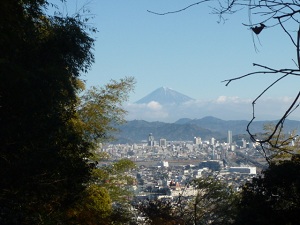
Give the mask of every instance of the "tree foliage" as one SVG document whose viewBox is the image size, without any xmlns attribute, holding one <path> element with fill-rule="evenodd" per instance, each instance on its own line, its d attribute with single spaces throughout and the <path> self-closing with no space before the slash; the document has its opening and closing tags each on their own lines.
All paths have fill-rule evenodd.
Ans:
<svg viewBox="0 0 300 225">
<path fill-rule="evenodd" d="M 276 163 L 276 161 L 283 160 L 289 160 L 295 155 L 299 154 L 299 137 L 297 137 L 296 132 L 297 131 L 292 131 L 288 133 L 285 133 L 283 129 L 279 129 L 281 130 L 277 130 L 268 143 L 261 145 L 262 152 L 265 158 L 267 159 L 268 163 L 272 163 L 270 162 Z M 275 126 L 274 124 L 266 124 L 265 123 L 264 128 L 265 133 L 262 135 L 262 139 L 267 138 L 274 132 Z"/>
<path fill-rule="evenodd" d="M 145 200 L 137 205 L 137 207 L 140 213 L 145 216 L 146 220 L 147 223 L 153 225 L 165 224 L 168 225 L 176 225 L 174 224 L 181 225 L 186 224 L 184 220 L 180 215 L 176 203 L 169 200 Z"/>
<path fill-rule="evenodd" d="M 0 22 L 0 44 L 1 48 L 0 59 L 0 121 L 1 125 L 0 136 L 0 175 L 1 179 L 0 216 L 1 223 L 6 224 L 9 220 L 13 224 L 32 224 L 41 223 L 49 217 L 60 217 L 59 212 L 68 207 L 83 188 L 82 184 L 88 181 L 90 176 L 89 168 L 84 160 L 89 154 L 90 143 L 82 139 L 82 133 L 76 130 L 72 121 L 79 119 L 76 115 L 77 94 L 79 90 L 78 79 L 81 72 L 85 72 L 90 67 L 94 60 L 91 50 L 94 41 L 85 30 L 85 25 L 79 20 L 75 18 L 68 18 L 50 17 L 44 14 L 47 1 L 1 1 L 0 6 L 3 10 Z"/>
<path fill-rule="evenodd" d="M 244 185 L 241 194 L 241 200 L 239 204 L 239 210 L 237 217 L 236 224 L 241 224 L 245 225 L 250 224 L 255 224 L 259 225 L 272 224 L 290 225 L 299 224 L 299 216 L 298 216 L 300 208 L 300 177 L 299 173 L 300 165 L 299 157 L 293 157 L 292 160 L 282 161 L 278 164 L 272 163 L 263 173 L 263 175 L 257 178 L 253 178 L 252 182 L 249 182 Z"/>
<path fill-rule="evenodd" d="M 132 89 L 133 78 L 124 78 L 121 82 L 113 81 L 104 88 L 90 90 L 80 99 L 80 92 L 84 89 L 84 85 L 80 78 L 81 74 L 87 72 L 94 61 L 94 56 L 92 50 L 94 42 L 90 32 L 94 30 L 88 27 L 78 14 L 73 17 L 51 16 L 47 15 L 47 8 L 52 6 L 47 0 L 2 0 L 0 4 L 2 11 L 0 18 L 0 122 L 0 224 L 66 224 L 71 223 L 67 214 L 73 209 L 77 218 L 84 218 L 90 213 L 97 214 L 101 217 L 111 210 L 111 199 L 108 190 L 104 187 L 98 187 L 91 185 L 92 169 L 87 160 L 96 146 L 96 141 L 102 140 L 107 137 L 115 124 L 123 121 L 124 111 L 121 106 L 121 102 L 127 99 L 127 92 Z M 83 202 L 82 208 L 79 208 L 78 200 Z M 88 121 L 89 116 L 98 123 Z M 95 109 L 94 114 L 90 113 Z"/>
<path fill-rule="evenodd" d="M 187 225 L 218 224 L 233 224 L 237 210 L 236 206 L 239 198 L 238 194 L 234 192 L 232 188 L 227 186 L 223 183 L 213 177 L 209 176 L 191 180 L 186 187 L 193 188 L 195 194 L 192 196 L 185 195 L 185 188 L 179 197 L 173 200 L 169 199 L 165 200 L 148 200 L 138 204 L 137 205 L 138 210 L 148 219 L 149 224 L 183 224 Z"/>
<path fill-rule="evenodd" d="M 132 192 L 128 187 L 132 186 L 135 181 L 134 177 L 130 176 L 128 172 L 137 167 L 131 160 L 126 159 L 122 159 L 118 161 L 111 164 L 107 166 L 101 166 L 103 167 L 93 169 L 93 177 L 92 182 L 96 183 L 101 186 L 106 188 L 109 191 L 111 199 L 116 202 L 122 203 L 123 202 L 128 202 L 132 196 Z"/>
<path fill-rule="evenodd" d="M 73 208 L 68 211 L 68 216 L 70 219 L 70 223 L 79 224 L 96 225 L 94 224 L 104 225 L 108 224 L 110 220 L 110 215 L 112 212 L 111 198 L 107 190 L 103 187 L 96 185 L 91 185 L 85 189 L 78 201 Z"/>
<path fill-rule="evenodd" d="M 121 124 L 125 122 L 124 116 L 126 112 L 122 107 L 122 103 L 128 99 L 128 93 L 133 89 L 135 82 L 134 77 L 127 77 L 119 81 L 111 80 L 111 82 L 107 84 L 103 87 L 92 87 L 85 92 L 81 98 L 81 102 L 78 108 L 78 113 L 80 118 L 82 122 L 81 127 L 83 128 L 86 140 L 92 143 L 96 144 L 100 142 L 107 141 L 113 139 L 112 133 L 117 131 L 117 125 Z"/>
<path fill-rule="evenodd" d="M 227 185 L 218 180 L 215 177 L 210 176 L 206 177 L 195 179 L 190 183 L 196 189 L 196 194 L 194 198 L 190 202 L 189 207 L 184 210 L 184 215 L 189 215 L 188 220 L 190 225 L 191 224 L 230 224 L 234 221 L 236 201 L 238 197 L 231 187 L 225 186 Z"/>
</svg>

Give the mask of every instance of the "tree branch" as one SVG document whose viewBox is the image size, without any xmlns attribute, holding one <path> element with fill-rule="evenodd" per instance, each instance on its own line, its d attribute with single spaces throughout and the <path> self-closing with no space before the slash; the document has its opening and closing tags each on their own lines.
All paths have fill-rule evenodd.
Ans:
<svg viewBox="0 0 300 225">
<path fill-rule="evenodd" d="M 300 52 L 298 51 L 300 51 L 299 47 L 300 35 L 300 24 L 299 27 L 297 34 L 297 47 L 296 45 L 297 57 L 298 65 L 298 69 L 300 69 L 300 54 L 299 56 Z"/>
<path fill-rule="evenodd" d="M 283 25 L 279 17 L 278 19 L 279 23 L 282 28 L 284 31 L 290 38 L 295 47 L 297 46 L 297 45 L 291 35 L 286 29 Z"/>
<path fill-rule="evenodd" d="M 198 2 L 197 2 L 190 5 L 188 5 L 188 6 L 178 10 L 166 12 L 164 13 L 158 13 L 153 11 L 147 10 L 147 12 L 157 15 L 165 15 L 170 14 L 177 13 L 187 10 L 189 8 L 202 3 L 207 2 L 212 0 L 203 0 Z"/>
<path fill-rule="evenodd" d="M 288 73 L 289 75 L 300 76 L 300 71 L 297 69 L 282 69 L 278 70 L 265 66 L 259 64 L 253 63 L 253 66 L 257 66 L 268 70 L 270 71 L 259 71 L 248 73 L 244 75 L 237 77 L 221 81 L 224 82 L 226 82 L 225 86 L 227 86 L 233 81 L 237 80 L 250 76 L 258 74 L 269 74 L 286 73 L 284 74 Z M 297 72 L 299 73 L 296 73 Z"/>
</svg>

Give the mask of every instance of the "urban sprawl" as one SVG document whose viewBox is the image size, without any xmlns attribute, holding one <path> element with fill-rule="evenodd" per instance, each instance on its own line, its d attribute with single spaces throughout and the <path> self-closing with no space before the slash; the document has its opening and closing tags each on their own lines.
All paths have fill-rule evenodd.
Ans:
<svg viewBox="0 0 300 225">
<path fill-rule="evenodd" d="M 102 162 L 99 166 L 107 165 L 109 163 L 120 159 L 127 158 L 135 162 L 138 168 L 131 171 L 130 175 L 134 177 L 136 181 L 131 188 L 138 200 L 147 199 L 176 198 L 179 196 L 194 196 L 196 192 L 193 187 L 188 185 L 190 180 L 209 175 L 213 175 L 217 179 L 231 186 L 236 190 L 239 190 L 240 186 L 247 181 L 250 181 L 265 166 L 265 158 L 260 154 L 259 147 L 256 143 L 250 143 L 243 139 L 234 141 L 232 139 L 232 132 L 228 131 L 227 142 L 221 143 L 214 138 L 207 140 L 202 140 L 201 137 L 194 137 L 194 141 L 169 141 L 162 138 L 157 141 L 151 133 L 141 143 L 132 145 L 126 144 L 119 144 L 115 145 L 111 144 L 101 146 L 99 151 L 108 153 L 110 156 L 110 160 Z"/>
</svg>

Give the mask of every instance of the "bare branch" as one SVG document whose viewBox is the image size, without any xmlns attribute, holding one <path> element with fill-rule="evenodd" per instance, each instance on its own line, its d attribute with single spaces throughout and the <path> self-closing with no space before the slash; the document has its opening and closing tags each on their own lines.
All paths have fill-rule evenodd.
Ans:
<svg viewBox="0 0 300 225">
<path fill-rule="evenodd" d="M 296 10 L 295 12 L 295 10 L 291 13 L 283 14 L 283 15 L 276 17 L 273 18 L 275 19 L 279 19 L 287 17 L 291 17 L 296 14 L 299 13 L 300 13 L 300 10 Z"/>
<path fill-rule="evenodd" d="M 290 74 L 288 73 L 282 76 L 276 80 L 261 92 L 258 96 L 254 101 L 255 103 L 266 91 L 267 93 L 267 89 L 268 90 L 279 81 L 283 79 L 284 78 Z"/>
<path fill-rule="evenodd" d="M 299 47 L 300 37 L 300 24 L 299 27 L 297 34 L 297 44 L 296 49 L 297 53 L 298 67 L 300 70 L 300 52 L 298 51 L 300 51 Z"/>
<path fill-rule="evenodd" d="M 249 128 L 253 121 L 254 121 L 255 117 L 254 110 L 255 112 L 254 106 L 256 102 L 254 100 L 252 104 L 253 108 L 253 117 L 247 126 L 247 131 L 253 141 L 260 143 L 265 153 L 265 152 L 263 144 L 267 143 L 271 145 L 272 147 L 277 148 L 278 148 L 278 146 L 271 143 L 271 139 L 275 136 L 279 129 L 280 130 L 281 130 L 286 119 L 290 113 L 292 111 L 300 105 L 298 104 L 297 106 L 296 104 L 300 96 L 300 91 L 299 91 L 293 102 L 290 106 L 285 113 L 277 123 L 272 133 L 264 140 L 257 140 L 255 139 L 255 135 L 251 133 Z M 266 156 L 265 154 L 266 158 L 269 158 Z"/>
<path fill-rule="evenodd" d="M 300 71 L 297 69 L 281 69 L 279 70 L 273 69 L 269 67 L 254 63 L 253 62 L 253 66 L 258 66 L 268 70 L 270 71 L 259 71 L 248 73 L 244 75 L 237 77 L 229 79 L 223 81 L 221 82 L 226 82 L 225 86 L 227 86 L 233 81 L 237 80 L 250 76 L 260 74 L 273 74 L 282 73 L 290 75 L 299 76 L 300 76 Z M 299 73 L 296 73 L 297 72 Z"/>
<path fill-rule="evenodd" d="M 297 45 L 293 39 L 291 35 L 286 29 L 283 25 L 279 17 L 278 19 L 279 23 L 282 28 L 284 31 L 290 38 L 295 47 L 297 46 Z"/>
<path fill-rule="evenodd" d="M 198 2 L 197 2 L 190 5 L 188 5 L 188 6 L 178 10 L 166 12 L 164 13 L 158 13 L 153 11 L 147 10 L 147 12 L 157 15 L 165 15 L 170 14 L 177 13 L 187 10 L 189 8 L 202 3 L 207 2 L 212 0 L 203 0 Z"/>
</svg>

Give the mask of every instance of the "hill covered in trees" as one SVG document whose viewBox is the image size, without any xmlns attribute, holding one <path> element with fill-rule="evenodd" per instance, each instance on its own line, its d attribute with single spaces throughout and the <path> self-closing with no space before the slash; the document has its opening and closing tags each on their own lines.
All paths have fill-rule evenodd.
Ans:
<svg viewBox="0 0 300 225">
<path fill-rule="evenodd" d="M 119 143 L 128 143 L 139 142 L 143 140 L 147 140 L 149 133 L 152 133 L 156 140 L 163 138 L 170 140 L 192 141 L 194 137 L 200 137 L 204 140 L 212 137 L 226 141 L 228 129 L 232 131 L 234 137 L 241 136 L 249 140 L 249 136 L 246 131 L 246 128 L 249 121 L 243 120 L 224 120 L 213 117 L 205 117 L 201 119 L 190 119 L 184 118 L 179 120 L 174 123 L 154 122 L 149 122 L 142 120 L 138 120 L 128 121 L 127 123 L 120 126 L 120 131 L 117 135 Z M 251 124 L 250 130 L 254 133 L 264 133 L 264 125 L 269 124 L 276 124 L 278 121 L 256 121 Z M 299 130 L 300 126 L 300 121 L 290 120 L 285 120 L 285 130 Z"/>
</svg>

